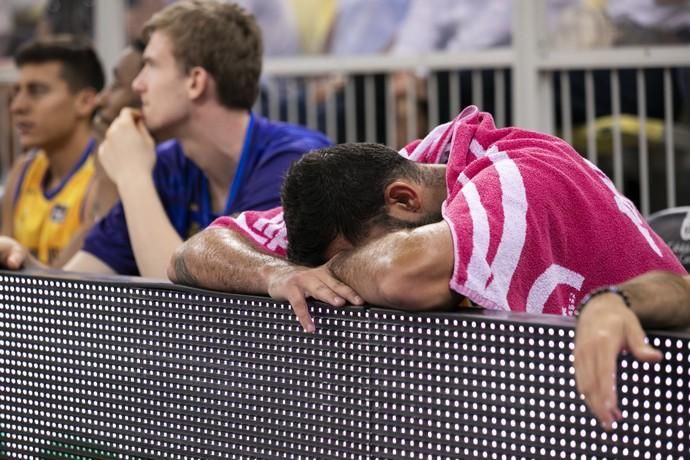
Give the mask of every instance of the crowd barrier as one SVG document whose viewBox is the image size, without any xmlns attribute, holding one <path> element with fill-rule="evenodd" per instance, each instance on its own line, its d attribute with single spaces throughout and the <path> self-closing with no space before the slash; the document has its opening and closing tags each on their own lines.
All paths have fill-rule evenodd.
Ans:
<svg viewBox="0 0 690 460">
<path fill-rule="evenodd" d="M 585 458 L 690 459 L 690 332 L 651 332 L 650 342 L 664 352 L 664 360 L 657 364 L 639 363 L 624 355 L 619 362 L 619 396 L 624 418 L 610 434 L 601 430 L 575 391 L 571 357 L 575 323 L 567 318 L 478 311 L 417 314 L 373 307 L 336 309 L 312 302 L 317 328 L 316 334 L 303 334 L 288 305 L 267 298 L 216 293 L 126 278 L 90 277 L 42 272 L 0 272 L 0 449 L 2 458 L 126 458 L 206 459 L 225 458 L 300 459 L 425 459 L 522 458 L 577 459 Z"/>
</svg>

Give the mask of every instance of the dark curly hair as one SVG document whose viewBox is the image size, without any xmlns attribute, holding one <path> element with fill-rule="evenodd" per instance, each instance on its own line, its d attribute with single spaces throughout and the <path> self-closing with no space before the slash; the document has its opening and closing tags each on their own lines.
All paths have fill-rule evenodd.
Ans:
<svg viewBox="0 0 690 460">
<path fill-rule="evenodd" d="M 369 143 L 350 143 L 331 146 L 310 152 L 294 163 L 288 171 L 283 186 L 281 195 L 288 238 L 288 258 L 292 262 L 308 266 L 316 266 L 325 262 L 324 253 L 332 241 L 339 235 L 355 245 L 368 235 L 370 229 L 376 225 L 401 226 L 399 222 L 393 223 L 386 211 L 385 188 L 398 178 L 405 177 L 421 183 L 425 181 L 425 174 L 416 164 L 400 155 L 395 151 L 382 145 Z"/>
</svg>

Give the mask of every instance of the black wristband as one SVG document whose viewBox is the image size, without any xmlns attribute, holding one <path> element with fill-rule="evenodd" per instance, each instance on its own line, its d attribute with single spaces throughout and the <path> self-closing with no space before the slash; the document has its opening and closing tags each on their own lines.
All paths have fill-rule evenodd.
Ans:
<svg viewBox="0 0 690 460">
<path fill-rule="evenodd" d="M 611 285 L 598 288 L 592 291 L 584 297 L 575 313 L 576 318 L 579 318 L 585 308 L 590 301 L 594 298 L 600 295 L 608 293 L 612 293 L 618 295 L 622 300 L 625 306 L 630 309 L 631 305 L 629 298 L 624 290 L 614 285 Z"/>
</svg>

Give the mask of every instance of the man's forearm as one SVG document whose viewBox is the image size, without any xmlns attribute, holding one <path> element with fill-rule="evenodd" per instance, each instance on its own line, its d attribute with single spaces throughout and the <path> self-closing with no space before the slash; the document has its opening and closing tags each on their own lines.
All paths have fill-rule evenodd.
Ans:
<svg viewBox="0 0 690 460">
<path fill-rule="evenodd" d="M 284 259 L 263 252 L 234 231 L 223 228 L 209 228 L 196 235 L 179 247 L 171 259 L 168 271 L 169 278 L 175 283 L 215 290 L 240 293 L 267 294 L 271 275 L 280 270 L 288 269 L 292 266 Z"/>
<path fill-rule="evenodd" d="M 377 244 L 370 244 L 351 250 L 339 253 L 327 264 L 334 276 L 357 292 L 367 303 L 383 306 L 393 306 L 394 300 L 386 297 L 383 287 L 384 276 L 389 270 L 392 263 L 390 237 L 387 241 L 377 240 Z"/>
<path fill-rule="evenodd" d="M 446 307 L 455 303 L 459 299 L 448 289 L 453 267 L 452 244 L 450 231 L 445 223 L 441 222 L 410 230 L 405 230 L 391 233 L 353 250 L 339 254 L 328 265 L 336 277 L 356 291 L 366 302 L 378 305 L 417 311 Z"/>
<path fill-rule="evenodd" d="M 159 278 L 165 278 L 167 264 L 176 248 L 182 244 L 182 240 L 172 225 L 161 202 L 151 178 L 147 176 L 143 178 L 133 178 L 129 185 L 119 190 L 127 222 L 127 227 L 135 259 L 141 276 Z"/>
<path fill-rule="evenodd" d="M 644 327 L 649 328 L 677 328 L 690 327 L 690 276 L 683 277 L 674 273 L 664 272 L 651 272 L 632 279 L 620 285 L 629 299 L 630 307 L 637 316 Z"/>
</svg>

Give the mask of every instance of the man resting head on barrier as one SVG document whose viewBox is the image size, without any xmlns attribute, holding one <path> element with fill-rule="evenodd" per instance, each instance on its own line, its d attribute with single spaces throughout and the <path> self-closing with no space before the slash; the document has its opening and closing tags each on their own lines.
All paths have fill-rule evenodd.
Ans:
<svg viewBox="0 0 690 460">
<path fill-rule="evenodd" d="M 496 129 L 490 116 L 469 107 L 452 122 L 437 128 L 425 139 L 411 144 L 398 154 L 380 145 L 348 143 L 307 154 L 290 169 L 283 191 L 284 211 L 246 212 L 235 218 L 224 217 L 177 249 L 167 273 L 174 282 L 225 291 L 264 294 L 290 302 L 305 331 L 315 330 L 304 298 L 311 297 L 334 305 L 370 303 L 412 310 L 457 307 L 468 300 L 488 308 L 574 316 L 586 294 L 599 287 L 618 283 L 649 270 L 665 270 L 685 275 L 685 271 L 662 240 L 650 229 L 633 205 L 617 191 L 609 179 L 559 138 L 515 128 Z M 645 326 L 678 327 L 690 325 L 689 298 L 671 299 L 665 308 L 647 308 L 643 295 L 624 316 L 617 310 L 597 324 L 598 302 L 612 299 L 597 295 L 578 325 L 576 370 L 583 379 L 592 362 L 614 364 L 622 345 L 640 340 L 637 313 Z M 611 422 L 598 406 L 590 406 L 608 429 Z M 611 386 L 589 390 L 610 395 Z"/>
<path fill-rule="evenodd" d="M 496 129 L 491 116 L 469 106 L 453 121 L 438 127 L 423 140 L 410 144 L 399 153 L 376 144 L 342 144 L 309 153 L 290 168 L 282 193 L 284 209 L 243 213 L 236 218 L 223 217 L 176 252 L 168 273 L 173 281 L 214 289 L 266 294 L 289 300 L 306 330 L 314 330 L 304 299 L 309 296 L 337 305 L 366 301 L 373 304 L 415 310 L 457 306 L 463 298 L 486 308 L 572 316 L 584 295 L 599 286 L 618 283 L 652 269 L 686 273 L 664 242 L 649 228 L 630 201 L 618 193 L 610 180 L 563 141 L 553 136 L 515 128 Z"/>
<path fill-rule="evenodd" d="M 117 188 L 121 201 L 87 235 L 82 249 L 63 267 L 67 270 L 107 274 L 115 273 L 162 278 L 171 255 L 184 239 L 206 226 L 220 215 L 231 215 L 249 209 L 269 209 L 279 204 L 281 180 L 287 167 L 304 152 L 330 144 L 325 136 L 302 127 L 269 121 L 250 112 L 258 94 L 262 57 L 261 35 L 253 17 L 236 5 L 212 0 L 183 0 L 170 5 L 152 17 L 144 27 L 143 36 L 148 42 L 143 56 L 144 66 L 132 85 L 142 100 L 142 110 L 124 109 L 111 125 L 99 150 L 99 157 L 106 172 Z M 13 240 L 2 239 L 0 249 L 17 254 L 10 259 L 13 268 L 25 261 Z M 151 131 L 159 139 L 176 138 L 155 148 Z"/>
</svg>

